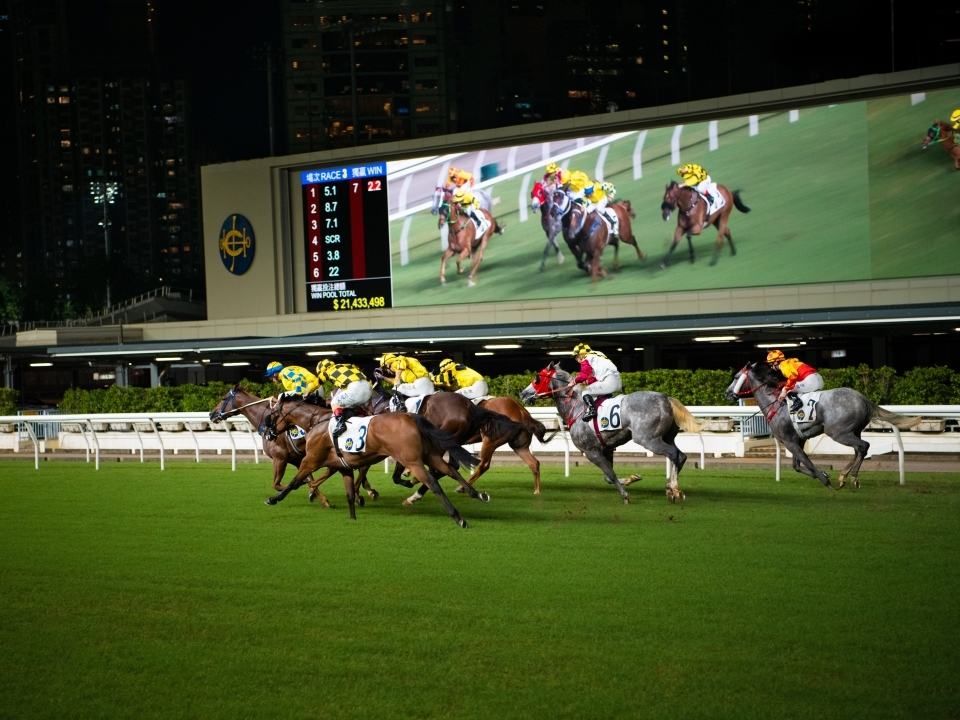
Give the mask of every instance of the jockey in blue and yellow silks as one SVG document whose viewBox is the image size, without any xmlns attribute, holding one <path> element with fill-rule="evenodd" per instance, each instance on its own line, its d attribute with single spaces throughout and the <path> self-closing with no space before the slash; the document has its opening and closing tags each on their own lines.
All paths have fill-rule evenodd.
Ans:
<svg viewBox="0 0 960 720">
<path fill-rule="evenodd" d="M 611 234 L 615 237 L 619 235 L 619 218 L 613 209 L 607 207 L 612 197 L 606 192 L 610 188 L 615 195 L 615 189 L 612 184 L 589 180 L 584 189 L 584 198 L 588 203 L 586 207 L 587 212 L 595 210 L 608 222 Z"/>
<path fill-rule="evenodd" d="M 280 362 L 272 362 L 267 366 L 266 377 L 275 383 L 281 383 L 285 389 L 284 395 L 288 396 L 297 395 L 305 396 L 319 390 L 316 396 L 312 396 L 318 400 L 322 398 L 322 391 L 317 377 L 303 367 L 293 365 L 284 367 Z"/>
</svg>

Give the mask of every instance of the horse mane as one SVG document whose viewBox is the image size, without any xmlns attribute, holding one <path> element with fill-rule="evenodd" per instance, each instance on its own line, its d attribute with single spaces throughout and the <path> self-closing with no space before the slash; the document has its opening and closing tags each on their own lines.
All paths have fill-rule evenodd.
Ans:
<svg viewBox="0 0 960 720">
<path fill-rule="evenodd" d="M 770 388 L 776 388 L 785 380 L 780 374 L 765 363 L 756 362 L 751 365 L 755 378 L 762 384 Z"/>
</svg>

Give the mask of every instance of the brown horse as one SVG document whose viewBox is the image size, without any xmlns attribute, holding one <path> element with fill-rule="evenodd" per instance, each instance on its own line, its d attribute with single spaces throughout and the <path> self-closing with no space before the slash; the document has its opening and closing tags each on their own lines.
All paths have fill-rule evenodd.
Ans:
<svg viewBox="0 0 960 720">
<path fill-rule="evenodd" d="M 565 218 L 565 236 L 568 242 L 578 245 L 582 250 L 584 257 L 584 263 L 589 262 L 589 271 L 592 282 L 596 282 L 599 277 L 607 275 L 601 265 L 601 259 L 602 253 L 608 242 L 614 246 L 614 270 L 618 270 L 620 266 L 618 256 L 618 243 L 616 239 L 610 237 L 606 223 L 596 211 L 587 212 L 581 204 L 574 202 L 568 214 Z"/>
<path fill-rule="evenodd" d="M 398 412 L 376 415 L 370 418 L 362 451 L 337 454 L 329 431 L 330 411 L 316 408 L 312 410 L 300 403 L 285 403 L 282 397 L 267 418 L 266 437 L 276 436 L 293 425 L 308 426 L 306 454 L 295 477 L 284 491 L 266 501 L 270 505 L 274 505 L 305 482 L 310 473 L 321 467 L 335 469 L 343 473 L 351 519 L 356 519 L 355 504 L 354 471 L 366 468 L 389 457 L 410 469 L 416 478 L 438 496 L 452 518 L 463 528 L 467 525 L 426 466 L 454 478 L 472 498 L 489 503 L 488 493 L 479 493 L 463 479 L 454 465 L 476 466 L 480 460 L 463 449 L 451 435 L 435 427 L 421 416 Z M 451 464 L 443 460 L 443 453 L 449 453 Z"/>
<path fill-rule="evenodd" d="M 718 260 L 724 237 L 729 241 L 732 257 L 736 251 L 728 225 L 728 220 L 734 206 L 742 213 L 747 213 L 751 210 L 741 202 L 738 191 L 731 192 L 722 185 L 716 185 L 717 189 L 726 202 L 718 211 L 708 215 L 708 203 L 694 188 L 672 181 L 667 187 L 661 207 L 664 221 L 668 221 L 674 209 L 679 209 L 677 229 L 667 255 L 661 263 L 661 268 L 667 269 L 670 257 L 684 235 L 688 240 L 691 263 L 695 262 L 695 254 L 691 236 L 700 234 L 702 230 L 712 225 L 717 227 L 718 234 L 714 251 L 710 266 L 715 265 Z"/>
<path fill-rule="evenodd" d="M 484 209 L 479 210 L 491 224 L 480 238 L 476 235 L 477 227 L 472 220 L 457 203 L 452 203 L 445 220 L 448 227 L 448 246 L 442 256 L 440 272 L 440 284 L 445 285 L 445 266 L 449 258 L 456 254 L 457 274 L 463 274 L 462 264 L 468 256 L 473 260 L 468 278 L 468 286 L 476 286 L 476 278 L 486 246 L 493 234 L 503 234 L 505 227 L 500 225 L 490 212 Z"/>
<path fill-rule="evenodd" d="M 930 144 L 941 143 L 944 149 L 954 161 L 954 166 L 956 170 L 960 170 L 960 131 L 954 130 L 953 126 L 949 123 L 938 120 L 935 120 L 923 142 L 922 149 L 927 149 Z"/>
<path fill-rule="evenodd" d="M 636 239 L 632 232 L 632 226 L 631 219 L 636 218 L 636 213 L 632 210 L 632 206 L 630 200 L 618 200 L 609 203 L 607 207 L 614 211 L 618 217 L 619 225 L 619 231 L 618 235 L 620 240 L 635 247 L 639 259 L 643 261 L 647 257 L 640 249 Z"/>
<path fill-rule="evenodd" d="M 244 415 L 253 426 L 261 430 L 269 413 L 270 409 L 267 404 L 272 398 L 261 399 L 236 385 L 223 396 L 221 404 L 209 413 L 211 422 L 220 422 L 237 413 Z M 280 493 L 287 488 L 281 483 L 288 464 L 298 469 L 305 455 L 306 436 L 294 440 L 288 432 L 273 439 L 262 438 L 262 446 L 264 453 L 273 461 L 273 488 Z M 318 480 L 314 480 L 311 472 L 309 476 L 309 484 L 311 489 L 310 502 L 319 497 L 324 507 L 332 507 L 327 499 L 317 488 L 321 484 L 330 476 L 330 472 Z M 364 478 L 363 484 L 372 500 L 378 499 L 379 494 Z"/>
</svg>

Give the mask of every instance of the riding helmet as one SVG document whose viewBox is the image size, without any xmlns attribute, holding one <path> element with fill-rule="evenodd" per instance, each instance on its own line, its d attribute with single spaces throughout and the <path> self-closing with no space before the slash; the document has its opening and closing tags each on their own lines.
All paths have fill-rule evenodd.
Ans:
<svg viewBox="0 0 960 720">
<path fill-rule="evenodd" d="M 284 366 L 280 363 L 275 361 L 268 364 L 265 374 L 265 377 L 271 377 L 281 372 Z"/>
<path fill-rule="evenodd" d="M 582 354 L 586 354 L 592 352 L 590 346 L 584 343 L 578 343 L 574 348 L 572 352 L 572 356 L 576 357 Z"/>
<path fill-rule="evenodd" d="M 779 350 L 773 350 L 768 353 L 766 360 L 769 363 L 777 361 L 781 361 L 785 359 L 783 352 Z"/>
</svg>

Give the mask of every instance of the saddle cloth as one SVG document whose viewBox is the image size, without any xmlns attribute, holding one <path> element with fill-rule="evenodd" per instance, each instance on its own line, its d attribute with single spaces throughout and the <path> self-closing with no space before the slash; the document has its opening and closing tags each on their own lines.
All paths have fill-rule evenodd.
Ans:
<svg viewBox="0 0 960 720">
<path fill-rule="evenodd" d="M 610 431 L 622 429 L 622 420 L 620 412 L 621 403 L 624 396 L 623 394 L 610 398 L 606 398 L 597 406 L 597 425 L 601 431 Z"/>
<path fill-rule="evenodd" d="M 352 417 L 347 420 L 347 428 L 344 433 L 337 438 L 338 445 L 343 451 L 355 453 L 363 452 L 366 447 L 366 438 L 369 424 L 373 417 L 369 416 L 366 417 Z M 329 430 L 332 440 L 332 431 L 336 424 L 332 417 L 329 423 Z"/>
<path fill-rule="evenodd" d="M 815 422 L 817 421 L 817 404 L 823 391 L 816 391 L 814 392 L 800 394 L 799 397 L 803 403 L 803 407 L 795 413 L 790 413 L 792 422 L 796 425 Z"/>
<path fill-rule="evenodd" d="M 288 433 L 291 440 L 296 441 L 306 437 L 306 430 L 298 426 L 295 425 L 288 430 Z"/>
<path fill-rule="evenodd" d="M 707 216 L 710 216 L 722 209 L 726 202 L 722 194 L 717 189 L 715 184 L 710 190 L 711 197 L 713 201 L 712 203 L 704 196 L 701 195 L 708 204 Z"/>
<path fill-rule="evenodd" d="M 489 395 L 486 395 L 475 398 L 472 398 L 471 401 L 473 404 L 478 405 L 482 402 L 489 400 L 494 398 L 496 396 Z"/>
</svg>

